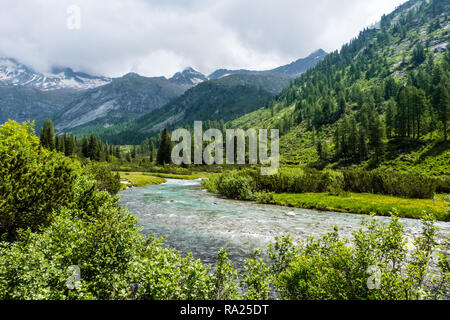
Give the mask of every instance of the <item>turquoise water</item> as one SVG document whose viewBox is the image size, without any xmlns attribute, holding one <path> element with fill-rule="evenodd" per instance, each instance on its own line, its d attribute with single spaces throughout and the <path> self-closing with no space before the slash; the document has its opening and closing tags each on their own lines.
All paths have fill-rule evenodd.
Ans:
<svg viewBox="0 0 450 320">
<path fill-rule="evenodd" d="M 183 253 L 192 252 L 195 258 L 199 258 L 206 263 L 214 263 L 217 252 L 223 247 L 226 248 L 232 261 L 239 265 L 257 248 L 265 249 L 268 243 L 272 242 L 275 236 L 289 233 L 298 240 L 304 240 L 310 236 L 320 236 L 332 231 L 334 226 L 338 226 L 341 234 L 347 237 L 351 237 L 351 232 L 358 230 L 361 226 L 361 215 L 298 209 L 269 205 L 260 205 L 255 203 L 222 199 L 202 190 L 198 180 L 169 180 L 165 184 L 125 190 L 121 194 L 121 204 L 126 206 L 133 214 L 137 216 L 145 234 L 153 234 L 167 237 L 164 244 L 176 248 Z M 405 226 L 407 235 L 412 238 L 420 233 L 420 221 L 411 219 L 401 219 Z M 438 222 L 441 236 L 450 234 L 450 223 Z M 387 222 L 391 218 L 384 217 L 376 218 Z"/>
</svg>

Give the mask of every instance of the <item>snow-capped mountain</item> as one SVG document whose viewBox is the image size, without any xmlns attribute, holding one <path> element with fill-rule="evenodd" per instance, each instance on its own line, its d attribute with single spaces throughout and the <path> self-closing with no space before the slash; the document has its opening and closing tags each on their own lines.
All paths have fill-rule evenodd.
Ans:
<svg viewBox="0 0 450 320">
<path fill-rule="evenodd" d="M 47 91 L 61 89 L 66 89 L 83 90 L 98 87 L 110 83 L 112 79 L 104 77 L 90 75 L 85 73 L 75 72 L 69 68 L 53 68 L 52 73 L 40 73 L 12 58 L 0 57 L 0 85 L 18 86 L 25 87 L 32 87 L 43 91 Z"/>
<path fill-rule="evenodd" d="M 176 73 L 173 77 L 168 80 L 170 81 L 177 84 L 190 87 L 195 86 L 200 83 L 208 80 L 206 76 L 190 67 L 189 67 L 180 72 Z"/>
</svg>

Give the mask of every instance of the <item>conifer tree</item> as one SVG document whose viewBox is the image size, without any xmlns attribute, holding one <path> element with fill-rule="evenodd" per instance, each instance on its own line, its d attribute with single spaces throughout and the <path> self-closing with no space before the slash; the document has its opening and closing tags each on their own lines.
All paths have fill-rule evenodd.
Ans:
<svg viewBox="0 0 450 320">
<path fill-rule="evenodd" d="M 396 104 L 395 100 L 392 99 L 388 101 L 386 109 L 386 120 L 385 118 L 386 126 L 386 133 L 388 138 L 391 138 L 392 136 L 393 131 L 395 122 Z"/>
<path fill-rule="evenodd" d="M 444 136 L 444 141 L 447 141 L 448 136 L 447 132 L 448 128 L 448 122 L 450 114 L 450 110 L 449 105 L 450 104 L 449 87 L 450 78 L 448 72 L 441 74 L 440 80 L 434 90 L 433 95 L 433 104 L 438 116 L 438 120 L 442 123 Z"/>
<path fill-rule="evenodd" d="M 152 163 L 154 162 L 154 146 L 152 142 L 150 145 L 150 159 L 149 157 L 150 163 Z"/>
<path fill-rule="evenodd" d="M 52 121 L 50 119 L 46 119 L 44 123 L 42 130 L 41 128 L 40 139 L 40 143 L 43 147 L 48 149 L 50 150 L 54 150 L 55 148 L 55 144 L 54 137 L 55 135 Z"/>
<path fill-rule="evenodd" d="M 87 138 L 88 137 L 83 136 L 81 143 L 81 152 L 83 156 L 83 157 L 88 158 L 90 157 L 89 142 Z"/>
<path fill-rule="evenodd" d="M 99 144 L 97 138 L 93 135 L 91 135 L 89 140 L 88 149 L 88 157 L 92 160 L 96 161 L 100 161 L 100 149 Z"/>
<path fill-rule="evenodd" d="M 169 134 L 167 128 L 165 128 L 162 134 L 161 139 L 160 145 L 157 156 L 157 163 L 160 165 L 167 164 L 171 163 L 172 142 Z"/>
</svg>

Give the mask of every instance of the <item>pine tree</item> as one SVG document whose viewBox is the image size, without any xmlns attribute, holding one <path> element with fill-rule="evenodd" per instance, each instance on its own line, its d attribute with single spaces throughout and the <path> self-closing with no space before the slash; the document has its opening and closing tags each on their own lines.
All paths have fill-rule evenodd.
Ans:
<svg viewBox="0 0 450 320">
<path fill-rule="evenodd" d="M 340 126 L 338 125 L 334 134 L 334 140 L 335 150 L 335 154 L 336 158 L 338 158 L 340 157 L 342 153 L 341 146 L 340 130 Z"/>
<path fill-rule="evenodd" d="M 350 119 L 349 125 L 348 142 L 349 153 L 350 157 L 355 158 L 357 157 L 358 153 L 358 145 L 357 126 L 356 119 L 352 116 Z"/>
<path fill-rule="evenodd" d="M 70 156 L 73 154 L 74 150 L 74 145 L 73 136 L 69 136 L 66 134 L 64 134 L 64 151 L 66 156 Z"/>
<path fill-rule="evenodd" d="M 317 153 L 318 154 L 320 159 L 323 160 L 323 153 L 322 144 L 321 140 L 318 140 L 316 145 L 316 149 Z"/>
<path fill-rule="evenodd" d="M 441 78 L 439 82 L 435 88 L 433 94 L 433 105 L 436 110 L 438 116 L 438 120 L 442 123 L 444 136 L 444 141 L 447 141 L 448 136 L 447 132 L 450 109 L 449 106 L 450 102 L 449 91 L 449 86 L 450 78 L 447 71 L 446 73 L 442 73 Z"/>
<path fill-rule="evenodd" d="M 120 146 L 116 146 L 115 150 L 114 155 L 117 159 L 121 159 L 122 158 L 120 150 Z"/>
<path fill-rule="evenodd" d="M 55 147 L 56 151 L 63 153 L 65 153 L 65 150 L 64 137 L 56 135 L 55 138 Z"/>
<path fill-rule="evenodd" d="M 382 123 L 378 114 L 372 113 L 372 114 L 370 118 L 371 125 L 370 123 L 369 140 L 369 146 L 370 148 L 375 154 L 376 159 L 379 160 L 382 156 L 384 153 L 384 148 L 383 137 L 384 129 Z"/>
<path fill-rule="evenodd" d="M 364 128 L 362 128 L 361 125 L 358 131 L 358 141 L 359 139 L 358 148 L 359 158 L 360 162 L 361 162 L 367 159 L 368 153 L 368 149 L 366 141 L 366 134 Z"/>
<path fill-rule="evenodd" d="M 386 120 L 385 118 L 386 125 L 386 133 L 388 138 L 391 138 L 394 129 L 395 121 L 396 108 L 396 104 L 395 100 L 392 99 L 388 101 L 386 109 Z"/>
<path fill-rule="evenodd" d="M 100 149 L 99 144 L 97 138 L 93 135 L 91 135 L 89 140 L 88 151 L 88 157 L 92 160 L 96 161 L 100 161 Z"/>
<path fill-rule="evenodd" d="M 88 141 L 87 137 L 83 136 L 81 143 L 81 152 L 83 156 L 83 157 L 88 158 L 90 157 L 89 143 L 89 139 Z"/>
<path fill-rule="evenodd" d="M 46 119 L 44 123 L 42 130 L 41 128 L 40 138 L 40 142 L 43 147 L 48 149 L 50 150 L 54 150 L 55 148 L 55 144 L 54 137 L 55 135 L 52 121 L 50 119 Z"/>
<path fill-rule="evenodd" d="M 414 65 L 418 66 L 426 60 L 426 55 L 425 50 L 422 44 L 419 42 L 413 51 L 412 61 Z"/>
<path fill-rule="evenodd" d="M 162 134 L 161 139 L 160 145 L 157 156 L 157 163 L 160 165 L 167 164 L 171 163 L 172 142 L 169 134 L 167 128 L 165 128 Z"/>
<path fill-rule="evenodd" d="M 153 143 L 151 143 L 150 148 L 150 159 L 149 157 L 150 163 L 152 163 L 154 162 L 154 147 Z"/>
</svg>

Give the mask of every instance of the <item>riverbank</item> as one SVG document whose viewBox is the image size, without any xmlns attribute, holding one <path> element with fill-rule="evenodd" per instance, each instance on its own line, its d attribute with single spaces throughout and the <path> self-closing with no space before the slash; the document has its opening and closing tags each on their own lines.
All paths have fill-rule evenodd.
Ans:
<svg viewBox="0 0 450 320">
<path fill-rule="evenodd" d="M 192 174 L 186 175 L 188 174 L 180 174 L 160 173 L 155 173 L 151 172 L 149 173 L 145 173 L 155 177 L 159 177 L 169 179 L 191 180 L 195 180 L 205 178 L 209 178 L 207 177 L 212 174 L 208 173 L 203 173 L 203 172 Z"/>
<path fill-rule="evenodd" d="M 309 209 L 314 209 L 324 211 L 331 211 L 364 214 L 374 214 L 382 216 L 389 216 L 395 210 L 398 217 L 419 219 L 423 217 L 425 211 L 434 216 L 437 220 L 446 221 L 450 221 L 450 203 L 443 198 L 438 196 L 436 200 L 426 199 L 413 199 L 382 195 L 363 193 L 350 193 L 346 196 L 335 196 L 328 193 L 311 193 L 295 194 L 283 193 L 273 195 L 272 203 L 279 205 Z"/>
<path fill-rule="evenodd" d="M 153 176 L 146 173 L 138 172 L 119 172 L 120 176 L 122 189 L 126 189 L 128 187 L 141 187 L 149 185 L 154 185 L 161 184 L 166 182 L 166 179 L 159 177 Z"/>
<path fill-rule="evenodd" d="M 349 171 L 318 170 L 297 168 L 281 168 L 279 173 L 275 176 L 262 176 L 256 171 L 252 170 L 230 171 L 226 173 L 214 175 L 202 182 L 203 187 L 214 193 L 224 196 L 230 199 L 245 200 L 253 200 L 261 203 L 265 203 L 324 211 L 332 211 L 362 214 L 373 214 L 381 216 L 388 216 L 395 212 L 398 217 L 420 219 L 424 217 L 427 213 L 442 221 L 450 221 L 450 209 L 449 194 L 442 195 L 436 194 L 437 178 L 419 175 L 415 176 L 388 172 L 355 170 Z M 448 190 L 448 186 L 441 188 L 443 190 Z"/>
<path fill-rule="evenodd" d="M 190 180 L 195 180 L 208 177 L 208 173 L 201 173 L 188 175 L 180 174 L 161 173 L 149 172 L 119 172 L 122 185 L 122 190 L 128 187 L 141 187 L 151 185 L 156 185 L 164 183 L 169 179 Z"/>
<path fill-rule="evenodd" d="M 397 216 L 404 218 L 420 219 L 424 216 L 424 212 L 431 214 L 438 220 L 443 221 L 450 221 L 450 204 L 445 196 L 437 196 L 434 200 L 430 199 L 414 199 L 384 195 L 365 193 L 349 193 L 345 195 L 332 195 L 329 193 L 279 193 L 272 196 L 270 203 L 276 205 L 324 211 L 330 211 L 361 214 L 373 214 L 381 216 L 390 216 L 392 212 L 396 212 Z M 119 172 L 124 189 L 128 187 L 140 187 L 165 183 L 169 179 L 194 180 L 207 177 L 207 174 L 182 175 L 163 173 L 129 172 Z"/>
</svg>

